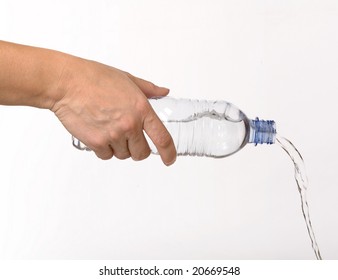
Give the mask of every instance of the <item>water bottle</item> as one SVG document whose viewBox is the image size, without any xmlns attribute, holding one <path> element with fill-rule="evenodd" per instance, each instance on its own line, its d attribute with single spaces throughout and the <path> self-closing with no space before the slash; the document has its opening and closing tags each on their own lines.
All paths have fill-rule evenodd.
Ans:
<svg viewBox="0 0 338 280">
<path fill-rule="evenodd" d="M 224 101 L 192 100 L 193 99 L 178 99 L 170 97 L 150 98 L 149 100 L 150 104 L 171 135 L 173 139 L 178 155 L 203 156 L 217 158 L 222 158 L 233 154 L 243 148 L 247 143 L 260 144 L 271 144 L 275 143 L 276 133 L 275 121 L 271 120 L 249 119 L 245 114 L 231 103 Z M 78 140 L 73 137 L 73 145 L 80 150 L 91 150 Z M 158 154 L 157 150 L 154 144 L 149 140 L 148 142 L 153 154 Z"/>
</svg>

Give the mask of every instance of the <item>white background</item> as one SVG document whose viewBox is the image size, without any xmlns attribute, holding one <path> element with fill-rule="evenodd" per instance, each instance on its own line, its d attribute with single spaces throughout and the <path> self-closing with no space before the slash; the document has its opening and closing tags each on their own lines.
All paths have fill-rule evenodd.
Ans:
<svg viewBox="0 0 338 280">
<path fill-rule="evenodd" d="M 103 162 L 90 153 L 80 152 L 72 147 L 70 136 L 51 112 L 32 108 L 0 106 L 0 257 L 7 259 L 313 259 L 314 255 L 301 212 L 299 196 L 293 176 L 293 165 L 279 146 L 248 146 L 233 156 L 219 160 L 203 158 L 180 157 L 172 167 L 165 167 L 156 155 L 142 162 L 112 160 Z M 324 259 L 338 259 L 338 181 L 337 177 L 338 163 L 336 96 L 338 92 L 338 1 L 215 1 L 95 0 L 59 1 L 25 0 L 2 0 L 0 4 L 0 39 L 15 42 L 60 50 L 117 67 L 171 89 L 171 96 L 206 99 L 224 99 L 237 105 L 249 116 L 275 120 L 280 134 L 290 139 L 302 153 L 307 167 L 310 183 L 308 196 L 313 226 Z"/>
</svg>

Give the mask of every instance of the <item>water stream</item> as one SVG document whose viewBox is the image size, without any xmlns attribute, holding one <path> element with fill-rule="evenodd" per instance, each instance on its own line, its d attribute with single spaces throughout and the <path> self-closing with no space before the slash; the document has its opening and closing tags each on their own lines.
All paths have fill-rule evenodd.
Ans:
<svg viewBox="0 0 338 280">
<path fill-rule="evenodd" d="M 304 161 L 301 155 L 294 145 L 287 139 L 277 134 L 276 139 L 276 144 L 280 145 L 290 157 L 294 165 L 295 173 L 295 178 L 300 196 L 301 200 L 301 206 L 302 212 L 307 228 L 308 233 L 310 238 L 313 250 L 317 259 L 320 260 L 322 259 L 318 245 L 316 239 L 312 225 L 309 212 L 309 208 L 307 198 L 307 190 L 309 185 L 305 167 Z"/>
</svg>

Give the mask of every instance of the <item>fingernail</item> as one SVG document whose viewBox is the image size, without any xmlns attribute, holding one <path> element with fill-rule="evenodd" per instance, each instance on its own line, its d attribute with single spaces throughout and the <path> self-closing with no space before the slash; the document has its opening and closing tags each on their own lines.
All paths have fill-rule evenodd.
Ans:
<svg viewBox="0 0 338 280">
<path fill-rule="evenodd" d="M 160 87 L 163 89 L 164 89 L 169 92 L 170 90 L 171 89 L 164 87 Z"/>
<path fill-rule="evenodd" d="M 174 162 L 175 164 L 176 158 L 175 156 L 174 160 L 170 161 L 172 162 L 166 163 L 164 164 L 167 166 L 169 166 L 173 164 Z"/>
</svg>

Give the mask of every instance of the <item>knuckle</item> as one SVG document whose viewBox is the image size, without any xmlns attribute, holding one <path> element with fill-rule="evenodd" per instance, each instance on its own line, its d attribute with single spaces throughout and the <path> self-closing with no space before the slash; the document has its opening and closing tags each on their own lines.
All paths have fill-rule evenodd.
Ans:
<svg viewBox="0 0 338 280">
<path fill-rule="evenodd" d="M 133 155 L 132 158 L 135 161 L 140 161 L 145 159 L 148 158 L 151 152 L 150 153 L 150 149 L 147 149 L 145 150 L 141 153 L 137 155 Z"/>
<path fill-rule="evenodd" d="M 158 132 L 155 136 L 155 141 L 159 147 L 165 148 L 171 145 L 172 141 L 172 139 L 170 135 L 167 131 L 161 131 L 163 132 Z"/>
<path fill-rule="evenodd" d="M 108 154 L 109 153 L 105 154 L 96 153 L 97 157 L 103 160 L 108 160 L 112 158 L 113 157 L 112 153 Z"/>
<path fill-rule="evenodd" d="M 117 153 L 116 152 L 115 157 L 121 160 L 124 160 L 130 157 L 130 154 L 128 153 Z"/>
<path fill-rule="evenodd" d="M 93 146 L 93 150 L 100 150 L 105 148 L 106 146 L 106 139 L 104 137 L 97 136 L 93 137 L 93 138 L 89 140 L 89 144 L 92 148 Z"/>
<path fill-rule="evenodd" d="M 110 141 L 113 142 L 118 142 L 120 138 L 120 136 L 117 132 L 113 130 L 114 131 L 110 131 L 109 133 Z"/>
<path fill-rule="evenodd" d="M 137 121 L 133 118 L 129 116 L 130 117 L 125 117 L 122 121 L 121 119 L 120 128 L 121 128 L 123 132 L 127 133 L 129 132 L 133 132 L 137 127 Z"/>
<path fill-rule="evenodd" d="M 123 72 L 124 74 L 130 78 L 134 77 L 133 76 L 130 72 L 124 71 Z"/>
<path fill-rule="evenodd" d="M 151 107 L 148 101 L 146 100 L 142 100 L 136 103 L 136 109 L 142 117 L 144 117 L 148 115 Z"/>
<path fill-rule="evenodd" d="M 158 88 L 157 87 L 154 83 L 150 82 L 148 82 L 148 83 L 150 90 L 154 90 Z"/>
</svg>

